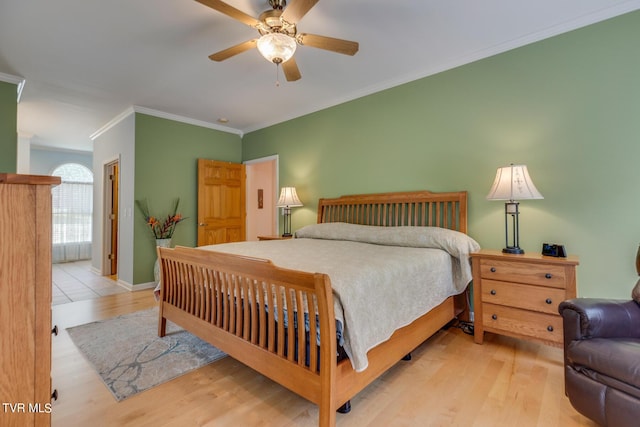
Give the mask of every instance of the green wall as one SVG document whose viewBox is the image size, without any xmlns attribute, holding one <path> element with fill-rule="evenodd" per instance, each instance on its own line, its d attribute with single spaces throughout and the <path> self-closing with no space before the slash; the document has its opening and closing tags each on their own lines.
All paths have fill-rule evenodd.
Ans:
<svg viewBox="0 0 640 427">
<path fill-rule="evenodd" d="M 638 47 L 640 36 L 640 12 L 635 12 L 527 46 L 245 135 L 242 142 L 243 161 L 278 153 L 280 160 L 280 186 L 295 185 L 305 206 L 293 210 L 293 229 L 314 222 L 317 198 L 357 193 L 427 189 L 434 191 L 469 190 L 469 234 L 487 249 L 504 247 L 504 204 L 485 200 L 497 168 L 512 163 L 526 164 L 535 183 L 545 199 L 521 202 L 521 247 L 528 252 L 538 252 L 543 242 L 562 243 L 582 260 L 578 272 L 578 295 L 628 298 L 637 278 L 634 259 L 640 240 L 640 200 L 638 196 L 640 145 L 640 58 Z"/>
<path fill-rule="evenodd" d="M 10 83 L 0 81 L 0 172 L 9 173 L 15 173 L 17 169 L 17 85 Z"/>
<path fill-rule="evenodd" d="M 176 197 L 180 197 L 179 212 L 188 219 L 178 224 L 172 240 L 173 245 L 196 246 L 197 239 L 197 158 L 204 158 L 235 162 L 241 162 L 241 143 L 240 136 L 215 130 L 137 113 L 135 119 L 135 181 L 134 188 L 135 200 L 147 199 L 153 214 L 163 218 L 168 214 Z M 154 238 L 145 222 L 142 214 L 136 205 L 134 209 L 134 261 L 133 284 L 153 281 L 153 264 L 156 258 Z"/>
</svg>

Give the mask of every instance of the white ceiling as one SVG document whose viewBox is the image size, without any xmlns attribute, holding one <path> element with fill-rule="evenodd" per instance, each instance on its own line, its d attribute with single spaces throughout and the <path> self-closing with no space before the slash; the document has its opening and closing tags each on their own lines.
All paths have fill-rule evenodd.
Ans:
<svg viewBox="0 0 640 427">
<path fill-rule="evenodd" d="M 358 41 L 361 49 L 353 58 L 301 45 L 295 55 L 303 79 L 289 84 L 280 73 L 280 87 L 276 86 L 276 67 L 263 59 L 255 49 L 218 63 L 210 61 L 207 55 L 255 37 L 258 32 L 245 25 L 192 0 L 0 0 L 0 80 L 26 82 L 18 108 L 18 131 L 37 145 L 80 150 L 92 150 L 91 135 L 133 106 L 186 118 L 242 134 L 441 71 L 640 8 L 640 0 L 393 0 L 321 0 L 298 24 L 298 31 Z M 271 8 L 266 0 L 227 0 L 229 4 L 254 17 Z M 225 126 L 217 123 L 218 118 L 228 118 Z"/>
</svg>

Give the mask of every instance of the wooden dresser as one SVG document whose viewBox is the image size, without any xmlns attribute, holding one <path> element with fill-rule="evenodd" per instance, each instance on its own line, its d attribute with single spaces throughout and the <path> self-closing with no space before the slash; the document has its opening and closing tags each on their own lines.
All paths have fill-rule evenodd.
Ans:
<svg viewBox="0 0 640 427">
<path fill-rule="evenodd" d="M 2 404 L 0 411 L 0 423 L 3 427 L 14 426 L 49 426 L 52 394 L 51 383 L 51 303 L 52 295 L 51 272 L 52 223 L 51 187 L 60 183 L 60 177 L 23 175 L 0 173 L 0 397 Z"/>
<path fill-rule="evenodd" d="M 472 254 L 474 305 L 474 337 L 476 343 L 482 344 L 485 331 L 532 340 L 555 346 L 561 346 L 563 342 L 562 319 L 558 313 L 558 306 L 561 301 L 576 297 L 576 266 L 580 263 L 575 255 L 564 258 L 549 257 L 538 254 L 525 254 L 519 255 L 505 254 L 496 250 L 482 250 Z"/>
</svg>

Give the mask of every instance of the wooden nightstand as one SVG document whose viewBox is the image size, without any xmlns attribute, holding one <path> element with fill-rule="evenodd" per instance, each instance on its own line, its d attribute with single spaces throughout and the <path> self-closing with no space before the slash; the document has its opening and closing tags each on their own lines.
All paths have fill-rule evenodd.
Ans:
<svg viewBox="0 0 640 427">
<path fill-rule="evenodd" d="M 563 334 L 562 319 L 558 313 L 558 306 L 561 301 L 576 297 L 576 266 L 580 263 L 576 255 L 565 258 L 548 257 L 537 254 L 525 254 L 519 255 L 505 254 L 498 250 L 482 250 L 471 254 L 472 259 L 474 302 L 474 338 L 476 343 L 482 344 L 485 331 L 536 341 L 555 346 L 561 346 L 563 342 Z"/>
<path fill-rule="evenodd" d="M 260 241 L 271 240 L 285 240 L 290 239 L 293 237 L 291 236 L 286 236 L 288 237 L 282 236 L 278 236 L 274 235 L 272 236 L 258 236 L 258 240 Z"/>
</svg>

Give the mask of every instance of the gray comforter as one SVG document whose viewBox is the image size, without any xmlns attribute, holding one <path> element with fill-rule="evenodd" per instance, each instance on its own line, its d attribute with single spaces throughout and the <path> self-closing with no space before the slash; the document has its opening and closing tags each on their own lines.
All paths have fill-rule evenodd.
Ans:
<svg viewBox="0 0 640 427">
<path fill-rule="evenodd" d="M 479 249 L 478 243 L 463 233 L 435 227 L 377 227 L 338 223 L 309 225 L 297 231 L 295 239 L 220 244 L 202 247 L 204 249 L 269 259 L 277 266 L 309 272 L 321 272 L 329 275 L 334 293 L 336 319 L 343 324 L 343 345 L 355 370 L 362 371 L 368 366 L 367 351 L 390 338 L 394 331 L 409 324 L 451 296 L 463 292 L 471 279 L 469 253 Z"/>
</svg>

